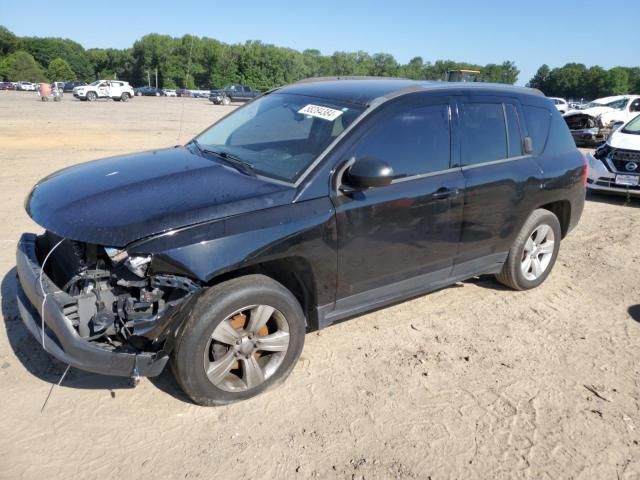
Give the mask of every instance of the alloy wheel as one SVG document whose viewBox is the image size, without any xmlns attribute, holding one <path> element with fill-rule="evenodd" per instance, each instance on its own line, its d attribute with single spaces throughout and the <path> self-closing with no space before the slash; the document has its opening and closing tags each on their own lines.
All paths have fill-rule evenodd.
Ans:
<svg viewBox="0 0 640 480">
<path fill-rule="evenodd" d="M 539 278 L 547 269 L 553 257 L 555 241 L 553 229 L 548 224 L 540 224 L 530 235 L 525 244 L 521 260 L 521 270 L 524 277 L 529 281 L 533 281 Z"/>
<path fill-rule="evenodd" d="M 290 339 L 288 322 L 281 312 L 269 305 L 252 305 L 234 312 L 217 325 L 207 343 L 204 354 L 204 368 L 210 382 L 222 390 L 230 392 L 245 391 L 256 387 L 270 378 L 278 369 L 286 356 Z"/>
</svg>

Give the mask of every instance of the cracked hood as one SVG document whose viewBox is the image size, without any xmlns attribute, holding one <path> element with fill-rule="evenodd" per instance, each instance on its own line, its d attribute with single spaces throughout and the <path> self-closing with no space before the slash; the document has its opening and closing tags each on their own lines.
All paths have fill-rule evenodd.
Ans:
<svg viewBox="0 0 640 480">
<path fill-rule="evenodd" d="M 575 110 L 570 110 L 563 115 L 565 117 L 574 115 L 579 114 L 583 114 L 588 115 L 593 117 L 597 117 L 603 113 L 609 112 L 616 111 L 616 110 L 610 107 L 604 106 L 594 107 L 582 110 L 574 109 Z"/>
<path fill-rule="evenodd" d="M 291 203 L 295 192 L 293 188 L 276 184 L 243 174 L 216 161 L 194 154 L 184 146 L 168 149 L 121 156 L 81 164 L 57 172 L 41 180 L 32 190 L 25 201 L 25 207 L 31 218 L 41 226 L 65 238 L 107 246 L 122 247 L 136 240 L 174 229 L 243 213 Z"/>
</svg>

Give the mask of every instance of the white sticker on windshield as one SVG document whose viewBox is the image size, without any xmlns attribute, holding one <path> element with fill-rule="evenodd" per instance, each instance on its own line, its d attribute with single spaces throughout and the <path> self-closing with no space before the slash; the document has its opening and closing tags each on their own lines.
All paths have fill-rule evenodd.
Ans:
<svg viewBox="0 0 640 480">
<path fill-rule="evenodd" d="M 315 117 L 329 121 L 333 121 L 343 114 L 343 111 L 337 110 L 331 108 L 310 104 L 308 104 L 300 110 L 297 113 Z"/>
</svg>

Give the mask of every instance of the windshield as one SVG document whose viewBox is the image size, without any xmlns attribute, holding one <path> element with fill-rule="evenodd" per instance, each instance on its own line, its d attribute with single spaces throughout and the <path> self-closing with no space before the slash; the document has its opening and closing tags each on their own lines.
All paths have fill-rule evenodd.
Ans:
<svg viewBox="0 0 640 480">
<path fill-rule="evenodd" d="M 627 104 L 629 99 L 623 99 L 617 100 L 606 104 L 607 107 L 609 107 L 620 110 L 625 108 Z"/>
<path fill-rule="evenodd" d="M 638 115 L 625 126 L 622 130 L 623 133 L 634 134 L 640 134 L 640 115 Z"/>
<path fill-rule="evenodd" d="M 202 152 L 208 151 L 229 154 L 251 165 L 255 172 L 267 176 L 294 182 L 329 144 L 349 126 L 363 112 L 363 107 L 319 98 L 292 94 L 274 93 L 260 98 L 237 110 L 211 127 L 195 139 Z"/>
</svg>

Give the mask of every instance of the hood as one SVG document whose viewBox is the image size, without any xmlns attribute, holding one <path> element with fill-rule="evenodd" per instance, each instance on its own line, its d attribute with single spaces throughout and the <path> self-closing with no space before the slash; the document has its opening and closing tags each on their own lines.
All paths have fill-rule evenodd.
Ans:
<svg viewBox="0 0 640 480">
<path fill-rule="evenodd" d="M 590 116 L 596 117 L 602 114 L 602 113 L 616 111 L 613 108 L 605 106 L 598 107 L 593 107 L 586 109 L 581 110 L 575 109 L 570 110 L 562 116 L 569 116 L 577 114 L 586 114 Z"/>
<path fill-rule="evenodd" d="M 296 191 L 290 187 L 276 184 L 243 174 L 214 160 L 196 155 L 184 146 L 122 156 L 80 164 L 57 172 L 41 180 L 32 190 L 25 202 L 27 213 L 41 226 L 65 238 L 107 246 L 122 247 L 136 240 L 174 229 L 242 213 L 290 203 Z"/>
<path fill-rule="evenodd" d="M 621 132 L 621 128 L 612 133 L 610 137 L 607 142 L 612 148 L 621 149 L 640 151 L 640 135 L 636 134 L 630 134 Z"/>
</svg>

